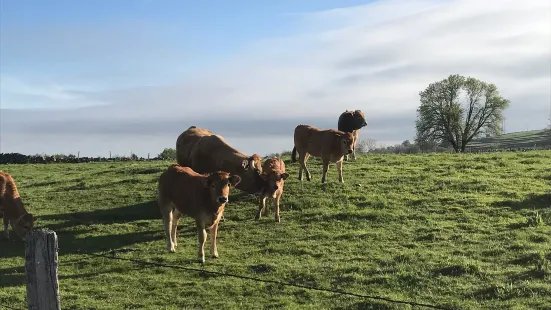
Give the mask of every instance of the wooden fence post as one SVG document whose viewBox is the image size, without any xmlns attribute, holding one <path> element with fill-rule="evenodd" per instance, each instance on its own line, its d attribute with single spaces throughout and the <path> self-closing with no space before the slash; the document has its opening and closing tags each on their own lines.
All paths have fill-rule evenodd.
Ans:
<svg viewBox="0 0 551 310">
<path fill-rule="evenodd" d="M 58 242 L 56 233 L 48 229 L 36 229 L 28 233 L 26 237 L 25 266 L 27 285 L 26 289 L 27 293 L 27 302 L 29 310 L 61 310 L 60 303 L 58 277 Z"/>
</svg>

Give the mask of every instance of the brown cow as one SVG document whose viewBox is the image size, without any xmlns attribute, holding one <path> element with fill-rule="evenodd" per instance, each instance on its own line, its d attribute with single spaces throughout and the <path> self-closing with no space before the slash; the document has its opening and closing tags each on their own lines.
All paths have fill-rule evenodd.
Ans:
<svg viewBox="0 0 551 310">
<path fill-rule="evenodd" d="M 354 138 L 352 133 L 347 133 L 333 129 L 321 130 L 315 127 L 307 125 L 299 125 L 295 128 L 294 135 L 294 147 L 292 151 L 292 161 L 296 162 L 296 154 L 298 151 L 300 164 L 298 177 L 302 182 L 302 170 L 304 169 L 308 182 L 312 177 L 306 166 L 306 162 L 310 155 L 317 157 L 321 157 L 323 164 L 323 170 L 322 179 L 323 189 L 325 192 L 326 186 L 326 175 L 329 163 L 334 162 L 336 163 L 339 176 L 339 182 L 344 183 L 342 172 L 343 156 L 353 152 L 353 144 Z"/>
<path fill-rule="evenodd" d="M 260 175 L 262 171 L 261 162 L 261 157 L 257 154 L 249 156 L 242 153 L 228 144 L 223 137 L 214 134 L 207 130 L 192 126 L 185 132 L 180 135 L 182 146 L 179 150 L 182 155 L 182 163 L 179 165 L 185 165 L 190 167 L 195 171 L 199 173 L 209 173 L 217 171 L 225 171 L 232 174 L 236 174 L 240 176 L 242 180 L 236 188 L 250 194 L 258 194 L 264 186 L 264 182 Z M 189 148 L 193 139 L 197 139 L 190 151 Z M 183 148 L 183 142 L 189 143 Z M 189 157 L 185 158 L 188 153 Z"/>
<path fill-rule="evenodd" d="M 280 200 L 283 193 L 284 180 L 288 178 L 289 174 L 285 172 L 285 163 L 279 158 L 274 156 L 274 157 L 266 159 L 262 167 L 263 171 L 261 175 L 266 182 L 266 186 L 261 195 L 259 201 L 259 207 L 255 219 L 258 220 L 261 218 L 261 212 L 266 209 L 266 198 L 272 198 L 274 203 L 274 217 L 276 222 L 280 222 L 279 209 Z"/>
<path fill-rule="evenodd" d="M 353 150 L 352 157 L 355 161 L 356 157 L 355 149 L 359 139 L 359 132 L 361 128 L 367 126 L 366 118 L 364 113 L 359 110 L 351 111 L 347 110 L 339 116 L 338 123 L 338 130 L 345 132 L 352 132 L 354 136 Z M 344 157 L 345 160 L 348 160 L 348 153 Z"/>
<path fill-rule="evenodd" d="M 4 231 L 4 237 L 9 238 L 8 226 L 11 224 L 12 229 L 21 239 L 34 227 L 35 218 L 32 214 L 27 212 L 23 204 L 15 182 L 10 174 L 0 170 L 0 217 L 3 217 Z"/>
<path fill-rule="evenodd" d="M 191 152 L 195 144 L 199 140 L 204 136 L 213 135 L 214 133 L 206 129 L 195 127 L 197 126 L 191 126 L 185 131 L 177 138 L 176 147 L 176 151 L 177 163 L 182 166 L 191 167 Z"/>
<path fill-rule="evenodd" d="M 207 174 L 199 174 L 190 168 L 172 164 L 160 177 L 158 183 L 158 193 L 157 200 L 162 214 L 167 243 L 168 252 L 174 252 L 177 245 L 177 225 L 181 216 L 186 215 L 195 219 L 199 239 L 198 258 L 199 263 L 204 263 L 204 246 L 206 239 L 206 227 L 210 230 L 211 245 L 210 246 L 211 256 L 216 259 L 218 255 L 216 240 L 219 220 L 223 214 L 225 206 L 228 201 L 230 186 L 236 186 L 240 181 L 240 177 L 236 175 L 231 175 L 227 172 L 219 171 Z"/>
</svg>

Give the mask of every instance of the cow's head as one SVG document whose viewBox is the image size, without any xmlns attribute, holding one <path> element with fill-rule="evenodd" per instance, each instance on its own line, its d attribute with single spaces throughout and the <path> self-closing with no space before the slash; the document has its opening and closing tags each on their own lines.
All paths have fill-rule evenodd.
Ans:
<svg viewBox="0 0 551 310">
<path fill-rule="evenodd" d="M 242 160 L 243 173 L 241 174 L 242 180 L 241 184 L 239 188 L 240 189 L 250 194 L 257 194 L 261 191 L 264 186 L 264 181 L 261 175 L 262 173 L 261 158 L 258 154 L 254 154 L 246 159 Z"/>
<path fill-rule="evenodd" d="M 365 114 L 360 110 L 356 110 L 352 113 L 354 121 L 354 126 L 356 129 L 360 129 L 363 127 L 367 126 L 367 122 L 365 116 Z"/>
<path fill-rule="evenodd" d="M 228 202 L 229 194 L 230 190 L 230 186 L 235 186 L 239 184 L 241 180 L 241 177 L 237 175 L 231 175 L 226 172 L 220 171 L 208 174 L 208 177 L 203 179 L 203 184 L 209 191 L 210 197 L 214 205 L 223 205 Z"/>
<path fill-rule="evenodd" d="M 20 238 L 24 238 L 27 233 L 32 230 L 36 218 L 30 213 L 25 213 L 15 220 L 10 220 L 10 223 L 13 230 Z"/>
<path fill-rule="evenodd" d="M 351 154 L 353 151 L 354 135 L 355 134 L 346 132 L 347 133 L 335 134 L 336 141 L 337 140 L 340 147 L 341 153 L 342 155 Z"/>
<path fill-rule="evenodd" d="M 283 187 L 284 182 L 289 176 L 289 174 L 285 172 L 281 173 L 273 171 L 269 173 L 262 173 L 262 178 L 265 183 L 264 188 L 262 194 L 271 197 L 275 198 L 277 190 Z"/>
</svg>

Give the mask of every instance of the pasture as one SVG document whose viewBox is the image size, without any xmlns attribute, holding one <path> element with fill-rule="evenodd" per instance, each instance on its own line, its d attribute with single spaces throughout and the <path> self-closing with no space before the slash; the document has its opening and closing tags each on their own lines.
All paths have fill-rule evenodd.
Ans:
<svg viewBox="0 0 551 310">
<path fill-rule="evenodd" d="M 307 162 L 313 177 L 311 182 L 297 180 L 298 164 L 284 158 L 289 175 L 281 202 L 281 223 L 274 223 L 271 202 L 269 212 L 256 222 L 257 199 L 232 189 L 218 237 L 219 259 L 210 259 L 207 245 L 205 269 L 209 270 L 436 305 L 456 309 L 551 309 L 551 150 L 520 153 L 395 155 L 359 155 L 357 161 L 346 161 L 343 166 L 345 184 L 338 183 L 335 163 L 329 166 L 327 192 L 321 192 L 321 162 L 312 158 Z M 0 169 L 13 175 L 29 212 L 37 216 L 37 227 L 48 227 L 57 232 L 59 240 L 59 278 L 62 309 L 251 309 L 274 308 L 299 309 L 412 309 L 408 306 L 228 277 L 202 274 L 178 269 L 139 265 L 132 262 L 91 256 L 81 253 L 106 253 L 113 250 L 120 257 L 198 268 L 196 261 L 197 234 L 193 221 L 187 216 L 180 220 L 177 253 L 167 253 L 161 217 L 155 198 L 157 177 L 172 161 L 74 164 L 0 165 Z M 0 304 L 25 309 L 24 243 L 3 238 L 0 242 Z"/>
<path fill-rule="evenodd" d="M 467 149 L 474 150 L 489 148 L 501 149 L 522 148 L 533 148 L 534 146 L 541 147 L 551 145 L 551 141 L 549 137 L 549 133 L 545 130 L 538 130 L 515 132 L 492 137 L 482 138 L 477 139 L 468 144 Z"/>
</svg>

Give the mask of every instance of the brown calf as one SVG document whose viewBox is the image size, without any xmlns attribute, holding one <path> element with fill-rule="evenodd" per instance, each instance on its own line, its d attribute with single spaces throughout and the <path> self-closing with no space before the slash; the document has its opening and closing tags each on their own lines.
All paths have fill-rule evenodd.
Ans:
<svg viewBox="0 0 551 310">
<path fill-rule="evenodd" d="M 209 228 L 211 242 L 210 249 L 212 257 L 217 258 L 218 254 L 216 240 L 219 220 L 223 214 L 225 206 L 228 201 L 230 186 L 235 186 L 241 181 L 239 176 L 220 171 L 207 174 L 199 174 L 188 167 L 184 167 L 174 164 L 161 174 L 158 183 L 158 195 L 157 200 L 162 214 L 165 232 L 167 239 L 167 250 L 174 253 L 177 246 L 177 226 L 181 216 L 186 215 L 195 219 L 199 239 L 198 258 L 199 263 L 204 263 L 204 245 L 207 237 L 205 229 Z"/>
<path fill-rule="evenodd" d="M 274 157 L 266 159 L 262 167 L 262 178 L 266 181 L 266 185 L 259 199 L 259 207 L 255 219 L 258 220 L 261 218 L 261 212 L 266 209 L 266 198 L 272 198 L 274 203 L 274 217 L 276 222 L 280 222 L 279 210 L 280 200 L 283 193 L 284 180 L 288 178 L 289 174 L 285 172 L 285 163 L 279 158 L 274 156 Z"/>
<path fill-rule="evenodd" d="M 326 175 L 329 163 L 334 162 L 336 163 L 339 176 L 339 182 L 344 183 L 342 172 L 342 163 L 344 155 L 349 154 L 353 152 L 353 146 L 354 138 L 352 133 L 347 133 L 333 129 L 321 130 L 315 127 L 307 125 L 299 125 L 295 128 L 294 135 L 294 147 L 292 151 L 292 161 L 296 162 L 296 154 L 298 151 L 300 164 L 298 177 L 302 182 L 302 170 L 304 169 L 308 181 L 311 181 L 311 175 L 306 166 L 306 162 L 310 155 L 316 157 L 321 157 L 323 164 L 323 170 L 322 179 L 323 189 L 325 192 L 326 186 Z"/>
<path fill-rule="evenodd" d="M 357 110 L 353 111 L 346 110 L 346 111 L 342 113 L 339 117 L 338 122 L 338 130 L 345 132 L 352 132 L 354 136 L 353 150 L 352 157 L 355 161 L 356 157 L 355 149 L 359 139 L 359 132 L 361 128 L 367 126 L 365 115 L 361 110 Z M 345 160 L 348 160 L 348 153 L 344 157 Z"/>
<path fill-rule="evenodd" d="M 209 173 L 217 171 L 225 171 L 229 173 L 239 175 L 242 180 L 236 188 L 250 194 L 258 194 L 264 186 L 264 182 L 260 175 L 262 171 L 261 162 L 261 157 L 257 154 L 249 156 L 242 153 L 228 144 L 223 137 L 213 134 L 206 134 L 197 140 L 190 151 L 189 162 L 189 166 L 195 171 L 199 173 Z M 196 127 L 191 130 L 201 130 Z"/>
<path fill-rule="evenodd" d="M 33 228 L 35 220 L 34 216 L 26 211 L 20 196 L 15 182 L 10 174 L 0 170 L 0 217 L 3 217 L 4 231 L 4 237 L 9 238 L 8 226 L 11 224 L 12 229 L 21 239 Z"/>
</svg>

